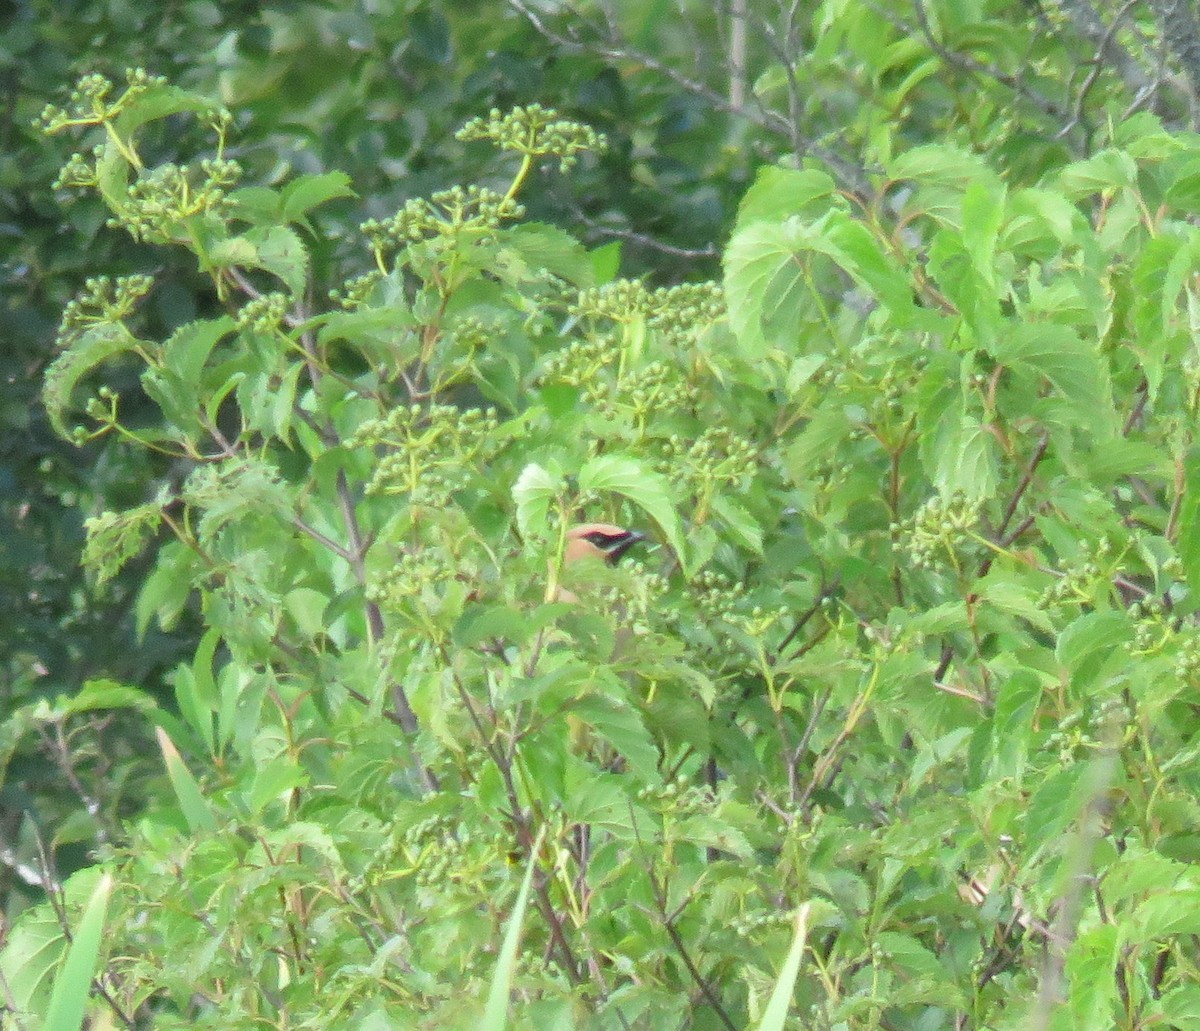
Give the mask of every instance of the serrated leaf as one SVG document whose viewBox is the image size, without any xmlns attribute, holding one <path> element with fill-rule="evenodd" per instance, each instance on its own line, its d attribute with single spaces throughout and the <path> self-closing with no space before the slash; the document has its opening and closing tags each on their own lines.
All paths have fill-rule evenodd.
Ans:
<svg viewBox="0 0 1200 1031">
<path fill-rule="evenodd" d="M 324 173 L 302 175 L 286 185 L 280 192 L 280 205 L 282 221 L 299 222 L 314 208 L 331 200 L 356 198 L 357 194 L 350 187 L 350 177 L 344 172 L 336 170 Z"/>
<path fill-rule="evenodd" d="M 763 530 L 756 520 L 742 507 L 724 495 L 717 495 L 712 502 L 712 509 L 733 533 L 742 544 L 761 556 L 763 550 Z"/>
<path fill-rule="evenodd" d="M 561 474 L 552 472 L 535 463 L 524 466 L 513 487 L 512 492 L 516 508 L 518 531 L 523 539 L 527 540 L 545 535 L 550 504 L 563 485 Z"/>
<path fill-rule="evenodd" d="M 62 436 L 69 439 L 69 435 L 63 420 L 64 413 L 70 405 L 73 392 L 81 379 L 94 369 L 115 356 L 135 349 L 142 343 L 121 324 L 106 323 L 89 329 L 79 335 L 54 361 L 45 374 L 43 389 L 43 402 L 53 428 Z"/>
<path fill-rule="evenodd" d="M 164 365 L 175 374 L 182 383 L 193 389 L 198 385 L 203 368 L 215 345 L 226 335 L 233 331 L 235 325 L 231 316 L 225 315 L 209 320 L 196 320 L 178 328 L 166 342 L 163 349 Z"/>
<path fill-rule="evenodd" d="M 593 259 L 575 237 L 553 225 L 538 223 L 522 223 L 506 231 L 502 237 L 502 243 L 516 251 L 531 270 L 555 275 L 581 288 L 594 285 Z"/>
<path fill-rule="evenodd" d="M 1012 369 L 1015 376 L 1027 378 L 1031 372 L 1049 381 L 1059 393 L 1089 415 L 1093 432 L 1102 437 L 1113 434 L 1120 427 L 1116 426 L 1109 375 L 1095 343 L 1084 339 L 1071 327 L 1049 323 L 1023 323 L 998 336 L 993 345 L 996 358 Z"/>
<path fill-rule="evenodd" d="M 1194 593 L 1200 596 L 1200 448 L 1192 448 L 1187 454 L 1184 464 L 1184 486 L 1179 508 L 1179 524 L 1176 544 L 1187 582 Z"/>
<path fill-rule="evenodd" d="M 736 225 L 738 230 L 760 221 L 779 223 L 791 216 L 803 214 L 813 201 L 834 197 L 837 191 L 836 185 L 828 174 L 819 170 L 797 170 L 770 165 L 760 169 L 753 184 L 749 188 L 739 204 Z"/>
<path fill-rule="evenodd" d="M 626 702 L 597 693 L 589 693 L 569 703 L 567 709 L 611 745 L 624 757 L 633 775 L 643 783 L 658 783 L 661 779 L 658 769 L 659 753 L 638 712 Z"/>
</svg>

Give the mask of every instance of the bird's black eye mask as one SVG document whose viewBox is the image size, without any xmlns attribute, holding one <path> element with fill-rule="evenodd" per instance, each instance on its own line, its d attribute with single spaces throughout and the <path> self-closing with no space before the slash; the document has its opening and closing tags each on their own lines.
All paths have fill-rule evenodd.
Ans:
<svg viewBox="0 0 1200 1031">
<path fill-rule="evenodd" d="M 629 531 L 613 534 L 598 530 L 594 530 L 586 534 L 584 539 L 604 552 L 606 560 L 610 565 L 616 565 L 620 559 L 629 548 L 644 539 L 644 535 L 636 532 Z"/>
</svg>

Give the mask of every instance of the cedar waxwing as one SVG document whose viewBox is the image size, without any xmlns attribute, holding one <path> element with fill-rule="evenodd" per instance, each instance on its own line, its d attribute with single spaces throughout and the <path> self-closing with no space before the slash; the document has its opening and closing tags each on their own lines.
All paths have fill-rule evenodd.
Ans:
<svg viewBox="0 0 1200 1031">
<path fill-rule="evenodd" d="M 564 564 L 576 562 L 591 556 L 604 559 L 609 565 L 615 565 L 630 547 L 645 539 L 643 535 L 612 524 L 590 523 L 575 526 L 568 530 Z"/>
</svg>

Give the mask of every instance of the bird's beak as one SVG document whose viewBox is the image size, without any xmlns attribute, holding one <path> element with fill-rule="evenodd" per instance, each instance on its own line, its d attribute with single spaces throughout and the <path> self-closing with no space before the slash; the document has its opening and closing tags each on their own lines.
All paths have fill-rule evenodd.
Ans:
<svg viewBox="0 0 1200 1031">
<path fill-rule="evenodd" d="M 606 549 L 606 560 L 611 565 L 616 565 L 627 550 L 636 544 L 646 539 L 644 534 L 633 531 L 627 531 L 622 539 Z"/>
</svg>

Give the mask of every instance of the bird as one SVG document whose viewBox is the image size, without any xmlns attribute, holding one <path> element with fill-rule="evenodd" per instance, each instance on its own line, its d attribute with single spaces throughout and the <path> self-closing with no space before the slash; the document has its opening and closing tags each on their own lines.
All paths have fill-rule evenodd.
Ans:
<svg viewBox="0 0 1200 1031">
<path fill-rule="evenodd" d="M 600 523 L 585 523 L 572 526 L 566 533 L 567 542 L 564 557 L 564 564 L 572 564 L 593 557 L 601 559 L 614 567 L 623 555 L 634 545 L 645 539 L 643 534 L 625 529 L 614 524 Z"/>
<path fill-rule="evenodd" d="M 561 572 L 567 580 L 581 580 L 578 575 L 572 576 L 570 569 L 575 566 L 578 574 L 590 562 L 602 561 L 609 566 L 615 566 L 623 555 L 634 545 L 646 538 L 643 534 L 610 523 L 581 523 L 567 529 Z M 546 600 L 570 603 L 579 603 L 579 594 L 559 583 L 559 572 L 552 566 L 546 592 Z"/>
</svg>

